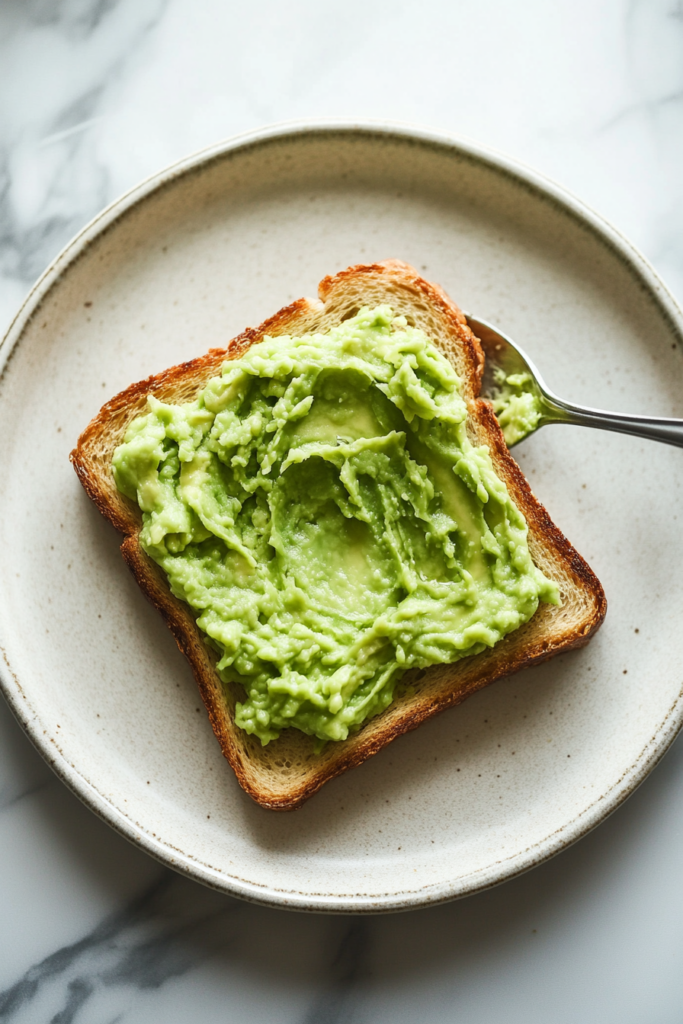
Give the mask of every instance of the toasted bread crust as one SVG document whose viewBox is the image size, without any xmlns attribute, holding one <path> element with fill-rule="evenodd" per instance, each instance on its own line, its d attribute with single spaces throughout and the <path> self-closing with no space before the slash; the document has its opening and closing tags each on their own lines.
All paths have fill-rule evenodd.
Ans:
<svg viewBox="0 0 683 1024">
<path fill-rule="evenodd" d="M 125 536 L 121 552 L 141 589 L 164 617 L 179 647 L 191 664 L 216 737 L 241 786 L 262 807 L 281 810 L 297 808 L 329 780 L 366 760 L 399 736 L 501 677 L 587 643 L 604 618 L 607 605 L 602 587 L 588 565 L 558 529 L 534 495 L 509 451 L 490 404 L 479 397 L 485 357 L 463 314 L 441 288 L 424 280 L 410 265 L 392 259 L 378 264 L 353 266 L 320 282 L 318 302 L 302 298 L 280 310 L 256 329 L 247 329 L 228 345 L 132 385 L 106 403 L 80 437 L 70 457 L 85 490 L 105 517 Z M 488 651 L 450 665 L 440 665 L 404 676 L 411 688 L 398 696 L 386 711 L 366 723 L 357 734 L 314 755 L 311 739 L 291 728 L 265 748 L 234 725 L 234 705 L 240 697 L 237 687 L 226 687 L 216 673 L 214 654 L 205 644 L 188 606 L 172 595 L 162 571 L 145 553 L 138 542 L 142 516 L 136 504 L 118 493 L 111 470 L 111 459 L 130 422 L 145 410 L 149 393 L 171 403 L 192 400 L 227 359 L 237 358 L 266 335 L 300 334 L 328 330 L 364 305 L 375 305 L 385 301 L 423 327 L 450 359 L 459 375 L 468 409 L 468 427 L 474 444 L 488 444 L 496 470 L 528 522 L 530 551 L 537 565 L 559 583 L 564 602 L 561 609 L 543 604 L 531 620 Z"/>
</svg>

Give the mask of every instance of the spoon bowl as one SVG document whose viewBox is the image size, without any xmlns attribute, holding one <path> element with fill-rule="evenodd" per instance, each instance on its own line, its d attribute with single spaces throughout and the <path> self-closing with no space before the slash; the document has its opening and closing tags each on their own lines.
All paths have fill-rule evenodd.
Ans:
<svg viewBox="0 0 683 1024">
<path fill-rule="evenodd" d="M 501 418 L 500 408 L 505 406 L 505 384 L 510 378 L 525 379 L 520 385 L 530 397 L 537 412 L 529 429 L 516 431 L 511 434 L 505 430 L 508 447 L 515 445 L 544 425 L 552 423 L 564 423 L 619 432 L 677 446 L 683 448 L 683 419 L 663 418 L 614 413 L 569 403 L 555 395 L 547 386 L 533 363 L 515 342 L 492 324 L 465 313 L 468 324 L 481 343 L 485 356 L 485 366 L 480 396 L 497 406 L 496 413 Z"/>
</svg>

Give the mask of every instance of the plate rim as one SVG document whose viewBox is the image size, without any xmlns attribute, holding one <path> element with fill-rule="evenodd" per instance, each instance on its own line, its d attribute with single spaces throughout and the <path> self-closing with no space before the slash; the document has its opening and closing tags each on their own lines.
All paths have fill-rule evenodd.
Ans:
<svg viewBox="0 0 683 1024">
<path fill-rule="evenodd" d="M 558 830 L 529 847 L 450 882 L 441 882 L 411 890 L 393 890 L 373 895 L 297 892 L 257 883 L 223 871 L 161 841 L 111 803 L 43 733 L 41 723 L 10 664 L 0 634 L 0 685 L 8 705 L 35 747 L 68 788 L 115 831 L 165 865 L 218 891 L 258 904 L 319 913 L 374 913 L 415 909 L 469 896 L 509 880 L 539 865 L 573 844 L 602 822 L 634 792 L 667 751 L 683 726 L 683 687 L 652 736 L 629 767 L 614 784 Z M 89 246 L 137 204 L 176 180 L 197 171 L 231 153 L 252 150 L 270 142 L 303 140 L 309 137 L 357 135 L 411 142 L 450 152 L 501 173 L 527 188 L 539 200 L 549 201 L 600 239 L 640 282 L 678 338 L 683 342 L 683 312 L 662 279 L 642 253 L 609 221 L 557 182 L 512 157 L 464 136 L 391 120 L 326 118 L 280 122 L 231 137 L 196 151 L 151 175 L 110 203 L 82 228 L 53 259 L 25 297 L 0 343 L 0 379 L 28 324 L 50 290 Z"/>
</svg>

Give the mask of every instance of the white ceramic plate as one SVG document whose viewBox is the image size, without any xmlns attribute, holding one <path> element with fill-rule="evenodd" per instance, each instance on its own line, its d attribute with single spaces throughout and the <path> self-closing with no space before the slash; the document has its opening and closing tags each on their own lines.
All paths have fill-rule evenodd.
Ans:
<svg viewBox="0 0 683 1024">
<path fill-rule="evenodd" d="M 683 518 L 683 451 L 619 436 L 560 426 L 547 428 L 515 451 L 536 492 L 603 581 L 610 605 L 606 623 L 588 647 L 496 685 L 399 740 L 363 766 L 334 781 L 297 812 L 279 815 L 258 808 L 239 788 L 212 734 L 188 667 L 156 612 L 147 605 L 118 554 L 118 537 L 84 495 L 67 458 L 77 436 L 104 400 L 135 380 L 219 345 L 302 294 L 315 294 L 318 279 L 355 262 L 401 257 L 444 286 L 463 307 L 502 326 L 527 349 L 557 392 L 590 405 L 662 415 L 682 414 L 681 314 L 650 266 L 615 231 L 554 184 L 472 144 L 398 126 L 311 125 L 277 128 L 221 144 L 154 176 L 107 209 L 67 247 L 32 291 L 3 344 L 0 389 L 0 644 L 0 674 L 7 699 L 38 748 L 66 783 L 113 827 L 157 858 L 204 883 L 248 899 L 303 909 L 353 911 L 410 908 L 471 893 L 523 872 L 584 835 L 629 795 L 663 754 L 681 725 L 683 587 L 678 584 Z"/>
</svg>

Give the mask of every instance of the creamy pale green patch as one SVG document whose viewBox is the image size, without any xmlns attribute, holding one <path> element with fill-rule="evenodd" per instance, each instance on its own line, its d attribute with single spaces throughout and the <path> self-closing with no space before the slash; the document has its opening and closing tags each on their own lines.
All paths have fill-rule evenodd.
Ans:
<svg viewBox="0 0 683 1024">
<path fill-rule="evenodd" d="M 539 391 L 531 374 L 525 373 L 506 375 L 502 369 L 497 369 L 494 375 L 497 386 L 497 393 L 490 398 L 506 442 L 509 448 L 537 429 L 542 415 Z"/>
<path fill-rule="evenodd" d="M 199 626 L 219 655 L 218 671 L 223 681 L 241 683 L 246 698 L 237 706 L 237 724 L 266 743 L 290 726 L 323 740 L 341 740 L 391 703 L 398 680 L 408 668 L 451 662 L 491 647 L 533 615 L 540 600 L 558 602 L 557 588 L 532 564 L 525 522 L 493 468 L 487 447 L 473 448 L 465 433 L 466 410 L 453 367 L 425 335 L 382 306 L 361 312 L 324 335 L 267 338 L 224 366 L 193 403 L 169 406 L 149 396 L 149 413 L 134 420 L 112 462 L 118 489 L 138 503 L 144 516 L 140 544 L 167 573 L 173 593 L 192 607 Z"/>
</svg>

